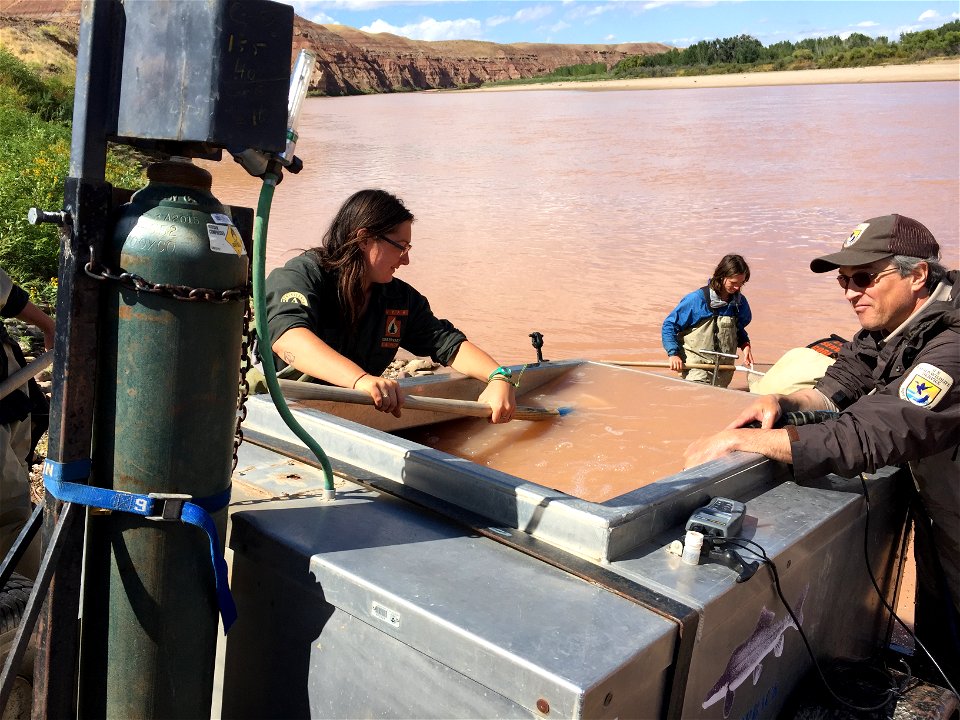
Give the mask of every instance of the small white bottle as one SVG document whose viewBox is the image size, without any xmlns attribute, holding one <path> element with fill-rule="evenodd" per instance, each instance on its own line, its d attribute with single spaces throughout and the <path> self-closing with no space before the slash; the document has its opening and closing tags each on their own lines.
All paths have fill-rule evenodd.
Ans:
<svg viewBox="0 0 960 720">
<path fill-rule="evenodd" d="M 686 533 L 682 557 L 682 561 L 691 565 L 698 565 L 702 548 L 704 535 L 700 532 L 691 530 Z"/>
</svg>

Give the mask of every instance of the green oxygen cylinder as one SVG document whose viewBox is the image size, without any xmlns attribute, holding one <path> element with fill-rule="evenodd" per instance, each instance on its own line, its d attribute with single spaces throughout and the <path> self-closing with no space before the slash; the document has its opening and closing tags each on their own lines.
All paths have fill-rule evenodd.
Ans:
<svg viewBox="0 0 960 720">
<path fill-rule="evenodd" d="M 99 263 L 121 279 L 106 280 L 102 296 L 91 484 L 139 494 L 176 493 L 203 499 L 225 491 L 231 480 L 246 294 L 221 302 L 224 292 L 247 287 L 249 256 L 228 211 L 211 193 L 211 174 L 187 161 L 151 164 L 147 172 L 149 182 L 118 210 L 111 247 L 104 250 Z M 210 717 L 218 616 L 208 537 L 196 526 L 116 512 L 89 515 L 82 615 L 80 717 L 141 718 Z M 213 514 L 223 546 L 226 517 L 225 509 Z M 215 291 L 184 301 L 197 288 Z M 121 272 L 142 278 L 133 282 Z"/>
</svg>

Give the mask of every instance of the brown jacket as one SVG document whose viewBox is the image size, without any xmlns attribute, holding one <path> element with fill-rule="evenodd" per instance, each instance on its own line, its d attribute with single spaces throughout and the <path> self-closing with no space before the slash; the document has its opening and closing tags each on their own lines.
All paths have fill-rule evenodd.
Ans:
<svg viewBox="0 0 960 720">
<path fill-rule="evenodd" d="M 816 386 L 842 410 L 838 420 L 797 427 L 792 449 L 795 478 L 801 480 L 830 472 L 849 477 L 888 465 L 909 465 L 925 511 L 954 607 L 960 609 L 960 402 L 960 273 L 954 271 L 898 333 L 883 342 L 878 334 L 862 331 L 841 349 L 840 355 Z M 921 570 L 919 580 L 924 585 L 933 582 L 926 571 Z"/>
</svg>

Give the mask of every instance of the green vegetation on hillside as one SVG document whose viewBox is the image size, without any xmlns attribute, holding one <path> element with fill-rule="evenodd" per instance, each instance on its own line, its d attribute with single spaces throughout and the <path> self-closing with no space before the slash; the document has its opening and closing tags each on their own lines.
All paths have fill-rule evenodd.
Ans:
<svg viewBox="0 0 960 720">
<path fill-rule="evenodd" d="M 58 229 L 51 225 L 32 226 L 26 221 L 29 207 L 58 211 L 63 205 L 64 184 L 69 167 L 73 94 L 72 80 L 61 76 L 44 77 L 38 69 L 30 67 L 0 47 L 0 264 L 16 282 L 29 291 L 36 302 L 49 306 L 55 299 L 60 244 Z M 117 186 L 137 188 L 142 184 L 141 165 L 125 153 L 110 151 L 107 165 L 107 180 Z"/>
<path fill-rule="evenodd" d="M 738 72 L 754 70 L 778 70 L 855 67 L 901 62 L 916 62 L 931 58 L 960 54 L 960 21 L 954 21 L 934 30 L 903 34 L 899 42 L 891 42 L 885 37 L 871 38 L 860 33 L 853 33 L 845 39 L 835 36 L 805 39 L 795 43 L 782 41 L 766 47 L 749 35 L 700 42 L 682 50 L 677 49 L 651 56 L 632 56 L 621 61 L 609 71 L 611 77 L 644 77 L 679 74 Z"/>
<path fill-rule="evenodd" d="M 891 42 L 885 37 L 871 38 L 860 33 L 853 33 L 845 39 L 835 36 L 805 39 L 797 42 L 782 41 L 766 47 L 758 40 L 748 35 L 699 42 L 685 49 L 676 49 L 652 55 L 638 55 L 623 59 L 607 71 L 603 63 L 568 66 L 536 78 L 499 82 L 490 84 L 523 84 L 533 82 L 556 82 L 566 80 L 597 80 L 733 73 L 760 71 L 856 67 L 893 63 L 913 63 L 936 57 L 960 55 L 960 21 L 953 21 L 933 30 L 902 34 L 900 42 Z"/>
</svg>

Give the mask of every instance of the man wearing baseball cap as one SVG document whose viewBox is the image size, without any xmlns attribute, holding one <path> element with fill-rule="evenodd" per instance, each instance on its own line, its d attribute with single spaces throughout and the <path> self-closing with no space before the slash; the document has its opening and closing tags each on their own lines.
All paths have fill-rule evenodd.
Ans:
<svg viewBox="0 0 960 720">
<path fill-rule="evenodd" d="M 687 448 L 687 468 L 736 450 L 754 452 L 792 465 L 797 481 L 832 473 L 849 478 L 890 465 L 908 466 L 917 489 L 914 516 L 918 587 L 915 619 L 917 636 L 946 673 L 953 687 L 960 686 L 960 415 L 960 272 L 947 270 L 940 262 L 940 247 L 928 229 L 916 220 L 897 214 L 872 218 L 858 225 L 837 252 L 814 259 L 809 266 L 816 273 L 837 271 L 836 280 L 863 328 L 847 345 L 816 386 L 786 395 L 763 395 L 725 430 Z M 840 415 L 818 424 L 777 427 L 782 413 L 801 410 L 838 410 Z M 760 429 L 743 427 L 759 420 Z"/>
</svg>

